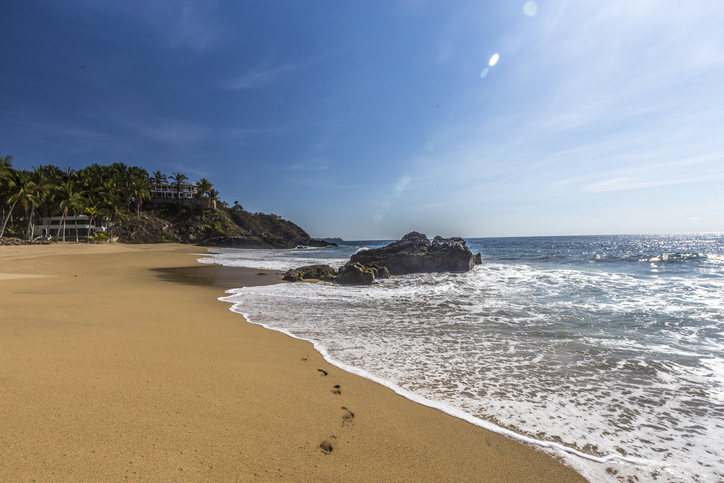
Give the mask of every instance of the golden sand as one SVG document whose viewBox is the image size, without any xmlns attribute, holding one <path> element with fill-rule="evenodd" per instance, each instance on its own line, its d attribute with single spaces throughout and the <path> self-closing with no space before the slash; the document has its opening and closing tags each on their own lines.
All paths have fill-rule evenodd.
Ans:
<svg viewBox="0 0 724 483">
<path fill-rule="evenodd" d="M 0 481 L 251 481 L 357 481 L 554 482 L 585 481 L 581 476 L 545 453 L 405 399 L 381 386 L 328 365 L 310 344 L 248 323 L 216 299 L 224 295 L 222 287 L 275 282 L 275 274 L 259 275 L 260 270 L 199 268 L 196 260 L 204 249 L 177 245 L 60 245 L 0 247 Z"/>
</svg>

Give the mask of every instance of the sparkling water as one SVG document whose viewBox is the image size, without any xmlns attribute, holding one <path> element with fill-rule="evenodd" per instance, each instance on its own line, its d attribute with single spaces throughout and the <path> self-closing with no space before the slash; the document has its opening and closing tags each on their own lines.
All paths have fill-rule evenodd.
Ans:
<svg viewBox="0 0 724 483">
<path fill-rule="evenodd" d="M 224 299 L 251 321 L 311 341 L 331 363 L 387 385 L 406 397 L 440 409 L 484 427 L 542 447 L 559 455 L 591 481 L 724 482 L 724 234 L 689 235 L 496 238 L 466 240 L 473 253 L 482 252 L 483 264 L 468 273 L 424 274 L 394 277 L 365 288 L 327 284 L 287 284 L 237 289 Z M 339 267 L 357 250 L 385 246 L 387 242 L 352 242 L 336 248 L 296 250 L 249 250 L 215 249 L 205 263 L 283 270 L 320 262 Z"/>
</svg>

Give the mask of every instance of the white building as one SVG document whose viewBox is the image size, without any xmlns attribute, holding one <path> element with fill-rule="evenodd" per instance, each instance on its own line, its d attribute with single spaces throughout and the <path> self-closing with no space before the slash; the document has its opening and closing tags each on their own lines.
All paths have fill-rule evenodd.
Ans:
<svg viewBox="0 0 724 483">
<path fill-rule="evenodd" d="M 90 237 L 96 233 L 105 233 L 113 226 L 112 222 L 98 218 L 89 221 L 89 215 L 71 215 L 65 217 L 64 221 L 66 238 L 76 238 L 76 225 L 78 232 L 78 237 L 86 237 L 90 232 Z M 49 218 L 43 218 L 40 224 L 34 226 L 33 237 L 57 236 L 60 226 L 61 216 L 56 216 Z"/>
<path fill-rule="evenodd" d="M 179 194 L 178 183 L 160 183 L 154 184 L 151 193 L 151 197 L 154 199 L 193 199 L 196 193 L 196 182 L 190 183 L 181 183 L 181 190 Z"/>
</svg>

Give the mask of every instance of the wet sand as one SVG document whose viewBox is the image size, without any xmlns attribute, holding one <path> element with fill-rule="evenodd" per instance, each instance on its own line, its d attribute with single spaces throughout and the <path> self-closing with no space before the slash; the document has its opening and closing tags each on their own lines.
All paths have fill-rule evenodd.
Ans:
<svg viewBox="0 0 724 483">
<path fill-rule="evenodd" d="M 242 317 L 229 311 L 229 305 L 216 300 L 227 287 L 275 283 L 281 278 L 273 272 L 201 265 L 195 261 L 205 249 L 178 245 L 68 245 L 0 247 L 0 481 L 322 481 L 451 481 L 562 482 L 585 481 L 581 476 L 545 453 L 402 398 L 390 390 L 327 364 L 310 344 L 245 322 Z"/>
</svg>

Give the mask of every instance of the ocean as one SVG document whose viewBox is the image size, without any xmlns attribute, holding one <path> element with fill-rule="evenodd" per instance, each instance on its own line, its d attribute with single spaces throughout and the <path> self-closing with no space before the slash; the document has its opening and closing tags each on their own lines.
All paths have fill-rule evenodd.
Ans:
<svg viewBox="0 0 724 483">
<path fill-rule="evenodd" d="M 231 290 L 223 300 L 251 322 L 312 342 L 328 361 L 341 368 L 382 383 L 406 397 L 557 454 L 592 482 L 724 482 L 724 234 L 690 234 L 466 239 L 473 253 L 481 252 L 483 263 L 468 273 L 420 274 L 394 277 L 364 288 L 329 284 L 282 284 Z M 361 241 L 323 249 L 267 250 L 212 249 L 202 262 L 282 271 L 320 262 L 339 268 L 357 251 L 386 245 L 391 241 Z"/>
</svg>

